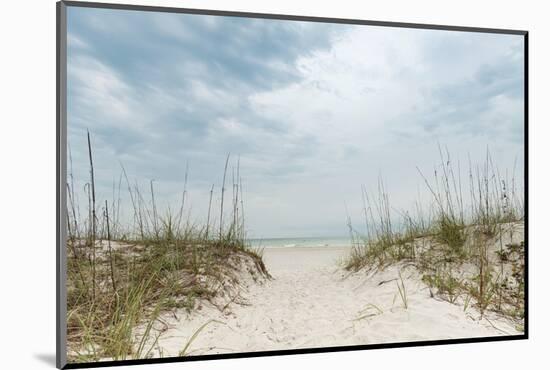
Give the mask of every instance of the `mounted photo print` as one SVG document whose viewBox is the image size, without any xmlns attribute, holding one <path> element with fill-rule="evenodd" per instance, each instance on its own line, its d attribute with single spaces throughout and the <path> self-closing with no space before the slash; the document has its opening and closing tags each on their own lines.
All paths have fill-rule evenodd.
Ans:
<svg viewBox="0 0 550 370">
<path fill-rule="evenodd" d="M 59 2 L 58 7 L 57 98 L 58 125 L 57 366 L 63 368 L 104 366 L 491 341 L 527 338 L 527 31 L 432 25 L 77 2 Z"/>
</svg>

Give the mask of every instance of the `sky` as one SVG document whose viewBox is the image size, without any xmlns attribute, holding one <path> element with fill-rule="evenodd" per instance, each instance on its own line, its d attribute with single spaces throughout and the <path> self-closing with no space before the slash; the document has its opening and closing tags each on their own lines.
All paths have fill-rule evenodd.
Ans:
<svg viewBox="0 0 550 370">
<path fill-rule="evenodd" d="M 488 147 L 498 168 L 517 171 L 516 181 L 523 179 L 524 101 L 523 36 L 308 22 L 68 7 L 68 141 L 71 157 L 70 170 L 81 198 L 89 176 L 86 137 L 87 129 L 91 132 L 98 199 L 111 199 L 123 165 L 131 181 L 147 189 L 153 179 L 159 209 L 178 209 L 188 165 L 186 216 L 200 223 L 205 221 L 211 185 L 215 189 L 214 207 L 218 204 L 226 156 L 231 153 L 231 167 L 240 161 L 247 232 L 253 238 L 310 236 L 314 237 L 347 235 L 347 215 L 359 224 L 362 215 L 361 186 L 376 192 L 378 178 L 383 178 L 395 209 L 409 209 L 424 186 L 418 170 L 429 172 L 439 163 L 438 144 L 448 148 L 455 161 L 483 162 Z M 129 197 L 123 194 L 122 204 L 129 209 Z"/>
</svg>

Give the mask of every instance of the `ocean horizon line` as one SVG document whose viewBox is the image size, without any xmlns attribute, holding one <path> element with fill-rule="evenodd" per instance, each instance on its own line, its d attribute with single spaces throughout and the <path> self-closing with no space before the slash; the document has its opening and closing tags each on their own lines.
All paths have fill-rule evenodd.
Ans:
<svg viewBox="0 0 550 370">
<path fill-rule="evenodd" d="M 248 238 L 246 241 L 256 247 L 280 247 L 284 248 L 295 247 L 343 247 L 352 245 L 351 238 L 342 236 L 335 236 L 333 237 L 290 237 L 286 238 L 282 237 L 270 238 Z"/>
</svg>

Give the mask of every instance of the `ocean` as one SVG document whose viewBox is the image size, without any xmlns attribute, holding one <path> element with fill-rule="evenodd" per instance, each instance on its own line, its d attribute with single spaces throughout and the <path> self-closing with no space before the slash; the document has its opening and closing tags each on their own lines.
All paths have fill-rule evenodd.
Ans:
<svg viewBox="0 0 550 370">
<path fill-rule="evenodd" d="M 261 248 L 282 248 L 305 247 L 351 247 L 351 242 L 349 237 L 298 237 L 296 238 L 276 238 L 254 239 L 248 239 L 248 241 L 252 247 Z"/>
</svg>

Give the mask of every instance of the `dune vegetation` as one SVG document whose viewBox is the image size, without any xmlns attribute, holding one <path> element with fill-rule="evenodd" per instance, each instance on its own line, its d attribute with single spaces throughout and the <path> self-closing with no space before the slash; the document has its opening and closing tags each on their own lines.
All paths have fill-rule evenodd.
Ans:
<svg viewBox="0 0 550 370">
<path fill-rule="evenodd" d="M 489 151 L 483 164 L 479 165 L 468 163 L 466 176 L 461 171 L 461 163 L 453 161 L 448 151 L 439 147 L 440 160 L 430 178 L 418 169 L 420 180 L 425 184 L 430 201 L 417 201 L 413 210 L 402 211 L 392 208 L 389 195 L 382 180 L 378 182 L 377 191 L 373 197 L 362 187 L 363 208 L 365 225 L 360 233 L 348 216 L 348 224 L 353 244 L 351 252 L 344 261 L 344 268 L 352 272 L 367 271 L 373 274 L 391 265 L 414 266 L 419 270 L 431 296 L 466 308 L 474 306 L 482 316 L 489 311 L 512 320 L 519 331 L 523 331 L 525 284 L 524 204 L 522 191 L 518 191 L 514 176 L 508 176 L 508 172 L 501 172 L 494 164 Z M 405 288 L 398 285 L 399 296 L 406 302 Z"/>
<path fill-rule="evenodd" d="M 249 247 L 246 242 L 241 180 L 238 162 L 234 170 L 231 192 L 225 187 L 230 157 L 226 158 L 221 189 L 221 203 L 219 211 L 212 209 L 213 185 L 210 191 L 210 201 L 208 205 L 208 218 L 205 225 L 198 225 L 183 214 L 187 195 L 187 174 L 178 211 L 159 212 L 155 199 L 154 182 L 150 182 L 148 191 L 144 191 L 136 184 L 131 183 L 123 166 L 117 192 L 114 188 L 112 200 L 96 199 L 92 143 L 88 132 L 89 180 L 84 187 L 87 203 L 83 208 L 77 201 L 71 163 L 67 184 L 67 319 L 68 354 L 70 362 L 86 362 L 107 359 L 117 360 L 148 357 L 156 341 L 152 328 L 159 315 L 169 310 L 184 309 L 190 312 L 201 308 L 202 302 L 208 301 L 222 311 L 237 299 L 241 288 L 239 284 L 242 274 L 248 274 L 257 282 L 270 277 L 263 262 L 261 251 Z M 121 191 L 126 192 L 132 203 L 132 222 L 121 220 Z M 137 326 L 144 328 L 138 336 Z"/>
</svg>

